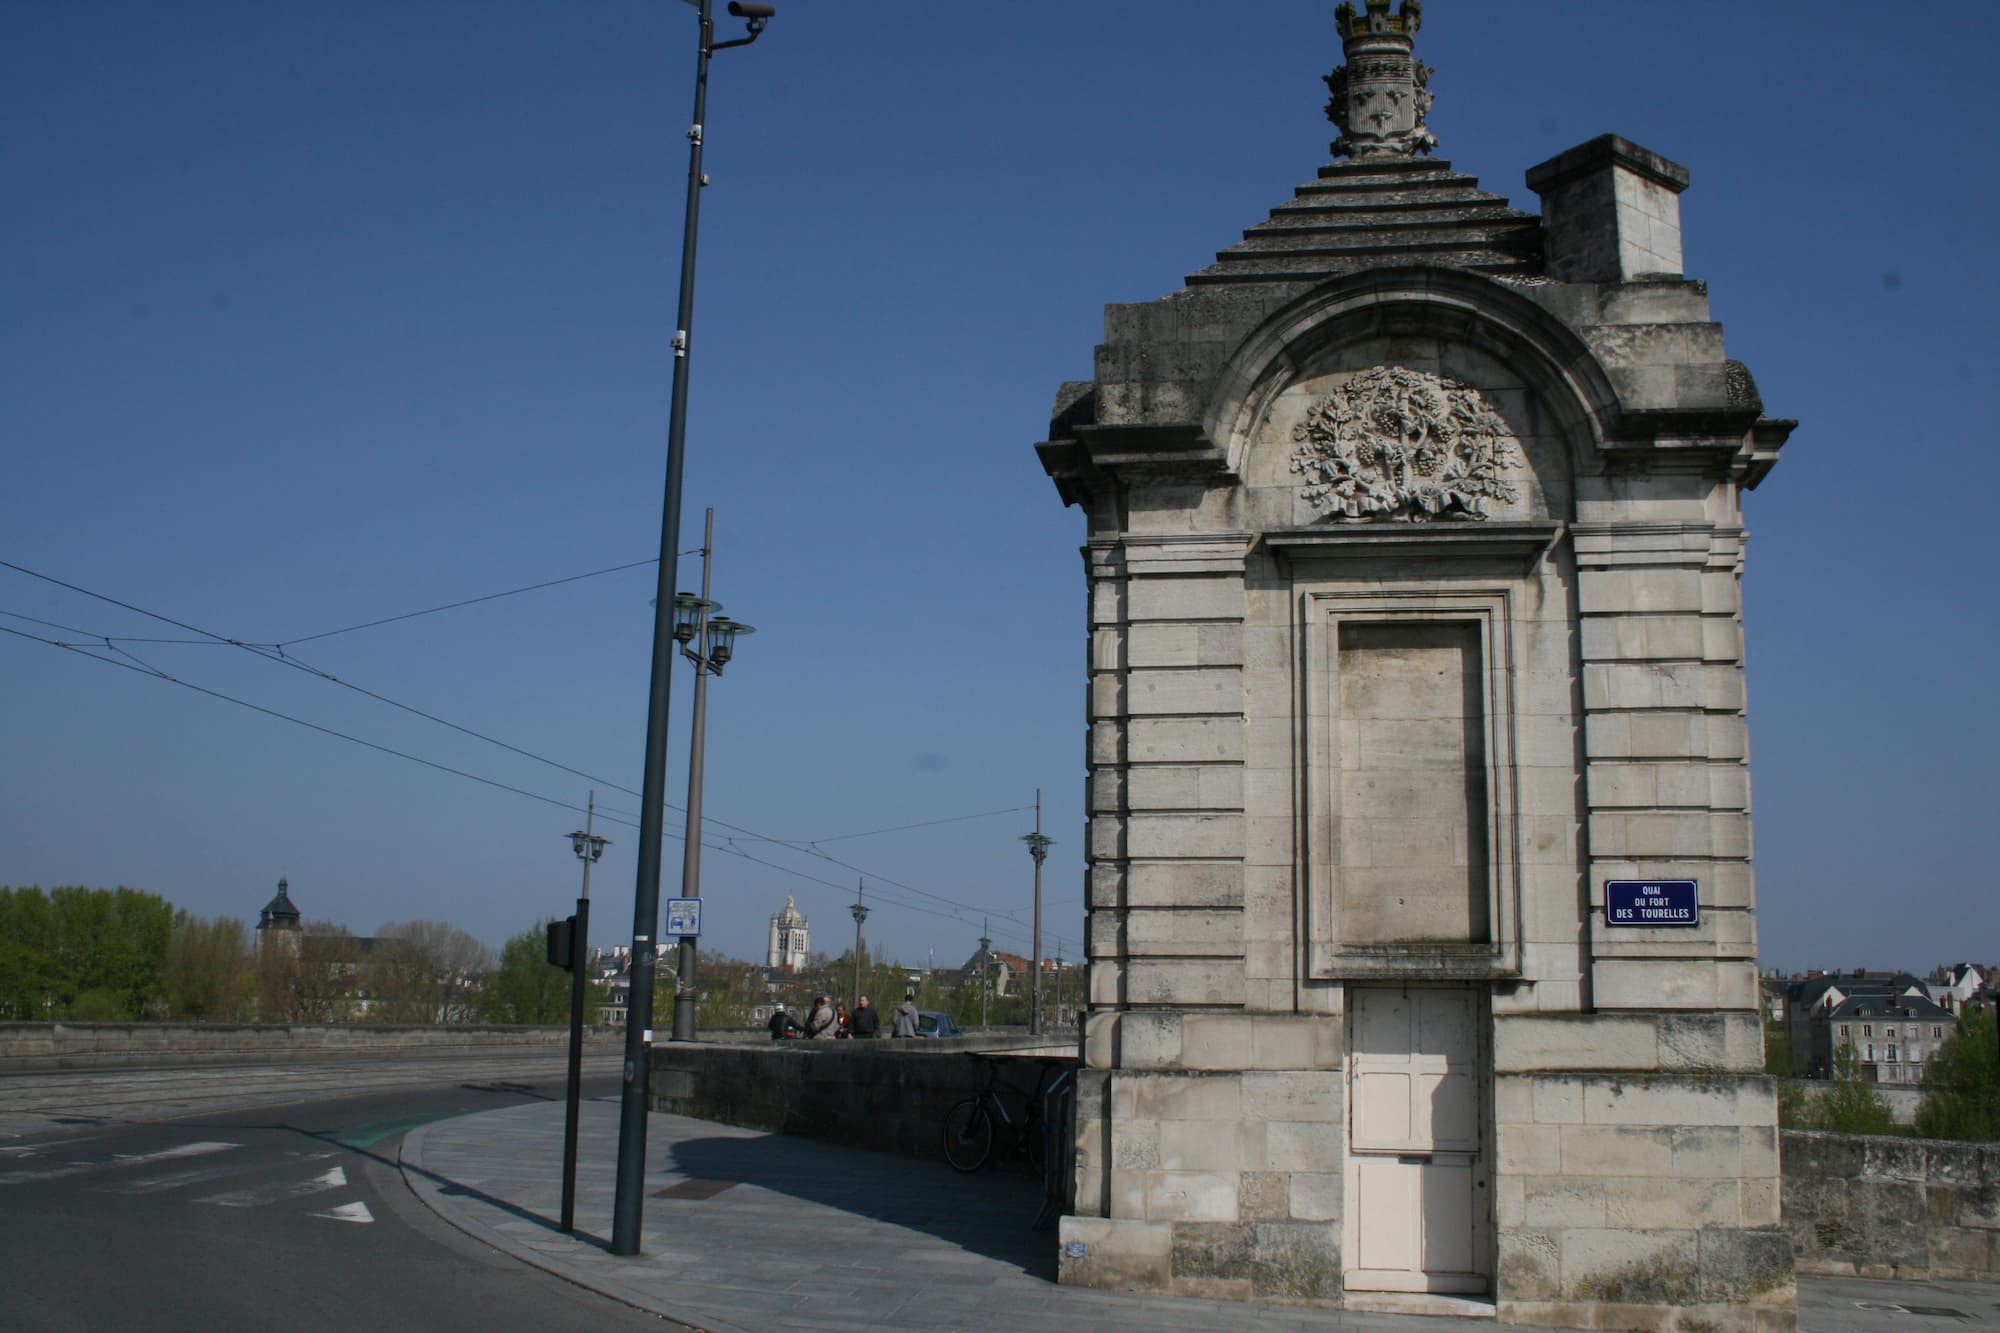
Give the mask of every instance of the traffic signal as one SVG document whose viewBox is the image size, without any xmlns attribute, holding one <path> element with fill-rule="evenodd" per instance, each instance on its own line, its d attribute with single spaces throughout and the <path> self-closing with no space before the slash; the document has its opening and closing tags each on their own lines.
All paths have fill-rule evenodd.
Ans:
<svg viewBox="0 0 2000 1333">
<path fill-rule="evenodd" d="M 549 964 L 570 971 L 574 963 L 574 931 L 576 918 L 572 916 L 550 921 L 547 927 L 547 960 Z"/>
</svg>

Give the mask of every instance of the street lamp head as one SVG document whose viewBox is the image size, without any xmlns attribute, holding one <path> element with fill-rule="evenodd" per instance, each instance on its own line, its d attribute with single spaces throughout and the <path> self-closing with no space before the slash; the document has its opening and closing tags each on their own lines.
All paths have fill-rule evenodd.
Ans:
<svg viewBox="0 0 2000 1333">
<path fill-rule="evenodd" d="M 685 648 L 698 634 L 703 616 L 712 616 L 721 610 L 720 602 L 706 601 L 693 593 L 681 592 L 676 595 L 673 602 L 674 618 L 674 638 Z"/>
<path fill-rule="evenodd" d="M 708 622 L 710 661 L 718 669 L 727 664 L 733 655 L 733 644 L 737 637 L 754 633 L 754 627 L 725 617 L 715 617 Z"/>
<path fill-rule="evenodd" d="M 580 859 L 587 859 L 593 862 L 600 860 L 608 839 L 579 830 L 574 830 L 568 835 L 571 839 L 575 855 Z"/>
<path fill-rule="evenodd" d="M 1054 844 L 1054 840 L 1041 833 L 1037 832 L 1021 836 L 1021 840 L 1027 844 L 1031 855 L 1038 865 L 1045 860 L 1048 848 Z"/>
</svg>

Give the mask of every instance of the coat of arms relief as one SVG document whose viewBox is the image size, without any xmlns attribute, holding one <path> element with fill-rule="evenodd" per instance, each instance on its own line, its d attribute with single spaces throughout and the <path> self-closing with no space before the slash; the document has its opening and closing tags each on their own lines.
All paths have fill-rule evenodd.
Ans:
<svg viewBox="0 0 2000 1333">
<path fill-rule="evenodd" d="M 1489 503 L 1517 502 L 1520 489 L 1510 477 L 1522 468 L 1521 449 L 1509 426 L 1471 385 L 1427 372 L 1392 366 L 1376 366 L 1314 402 L 1294 431 L 1291 470 L 1306 478 L 1299 491 L 1305 500 L 1332 520 L 1365 519 L 1394 521 L 1485 520 Z"/>
</svg>

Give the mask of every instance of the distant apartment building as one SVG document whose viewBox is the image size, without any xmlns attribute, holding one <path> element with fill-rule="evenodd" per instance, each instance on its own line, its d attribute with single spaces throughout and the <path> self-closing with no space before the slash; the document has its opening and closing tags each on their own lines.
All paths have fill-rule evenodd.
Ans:
<svg viewBox="0 0 2000 1333">
<path fill-rule="evenodd" d="M 1852 1049 L 1862 1080 L 1887 1085 L 1909 1085 L 1923 1082 L 1925 1065 L 1957 1027 L 1956 1016 L 1933 1000 L 1928 985 L 1912 974 L 1860 970 L 1850 973 L 1810 973 L 1792 980 L 1787 999 L 1787 1023 L 1795 1066 L 1809 1078 L 1827 1078 L 1835 1070 L 1835 1053 L 1843 1046 Z"/>
<path fill-rule="evenodd" d="M 1969 1007 L 1989 1009 L 1994 980 L 2000 971 L 1990 967 L 1983 969 L 1967 962 L 1935 969 L 1928 990 L 1930 998 L 1941 1007 L 1955 1014 L 1963 1013 Z M 1983 996 L 1990 1002 L 1983 1005 L 1978 1003 Z"/>
</svg>

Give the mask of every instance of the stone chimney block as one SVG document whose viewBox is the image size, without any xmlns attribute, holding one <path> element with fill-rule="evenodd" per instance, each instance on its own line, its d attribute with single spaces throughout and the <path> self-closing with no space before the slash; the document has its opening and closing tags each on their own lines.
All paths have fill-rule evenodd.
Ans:
<svg viewBox="0 0 2000 1333">
<path fill-rule="evenodd" d="M 1571 283 L 1616 282 L 1681 276 L 1683 265 L 1678 195 L 1691 181 L 1687 169 L 1616 135 L 1605 135 L 1575 147 L 1527 171 L 1526 184 L 1541 196 L 1549 276 Z"/>
</svg>

